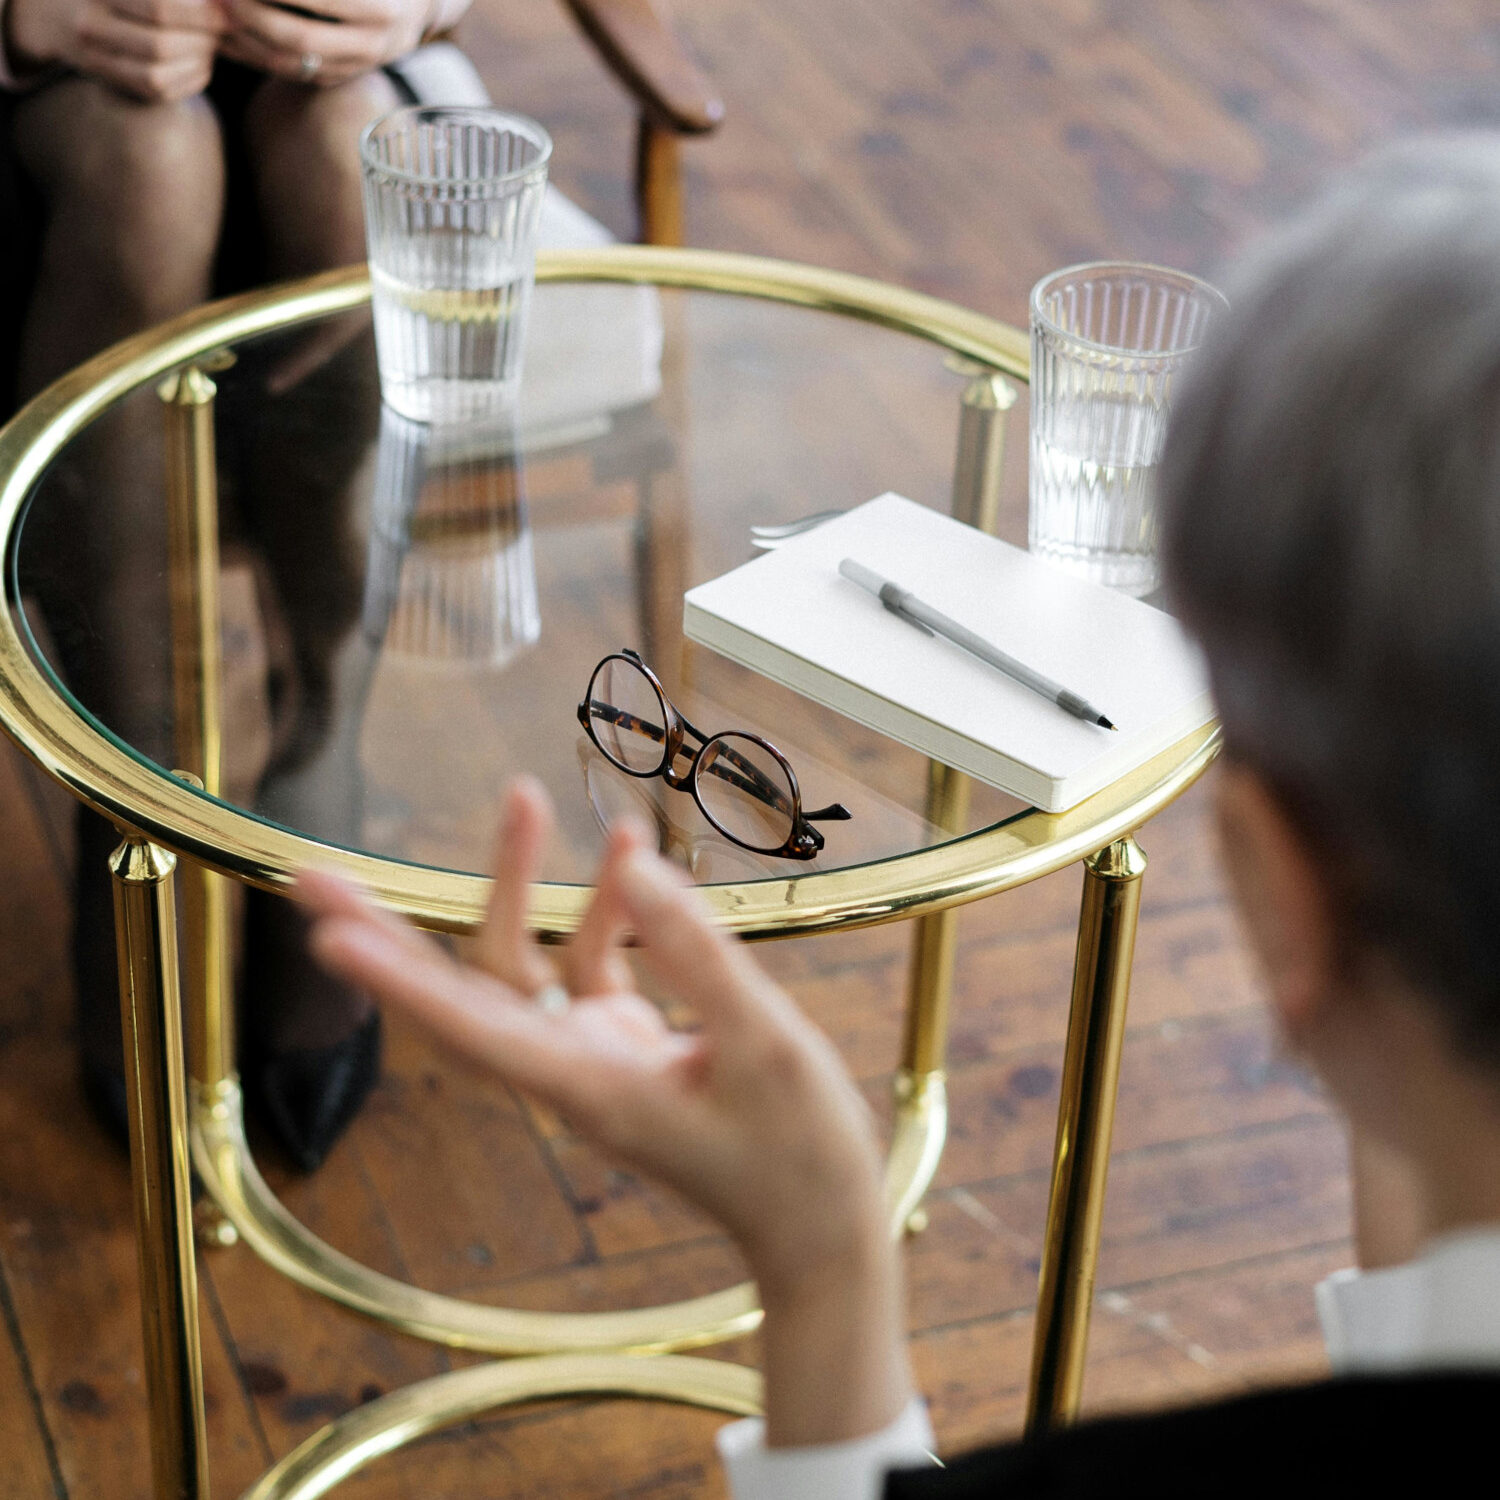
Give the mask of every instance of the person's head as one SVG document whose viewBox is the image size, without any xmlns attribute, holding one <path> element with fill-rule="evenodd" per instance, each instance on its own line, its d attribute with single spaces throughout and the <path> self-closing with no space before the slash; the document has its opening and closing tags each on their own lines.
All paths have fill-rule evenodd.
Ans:
<svg viewBox="0 0 1500 1500">
<path fill-rule="evenodd" d="M 1500 1098 L 1500 417 L 1500 135 L 1418 142 L 1379 157 L 1249 254 L 1224 286 L 1231 305 L 1185 382 L 1173 415 L 1159 483 L 1164 571 L 1175 608 L 1205 649 L 1220 709 L 1228 763 L 1221 794 L 1227 856 L 1285 1023 L 1350 1109 L 1379 1112 L 1363 1062 L 1336 1056 L 1366 1023 L 1377 1029 L 1398 1012 L 1432 1020 L 1450 1053 L 1492 1071 Z"/>
</svg>

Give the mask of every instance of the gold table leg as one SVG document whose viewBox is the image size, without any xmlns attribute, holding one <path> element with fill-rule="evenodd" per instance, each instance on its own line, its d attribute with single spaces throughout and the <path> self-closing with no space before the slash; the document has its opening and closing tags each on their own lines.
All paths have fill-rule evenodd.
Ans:
<svg viewBox="0 0 1500 1500">
<path fill-rule="evenodd" d="M 215 383 L 201 368 L 187 367 L 157 387 L 164 413 L 174 708 L 174 756 L 179 777 L 217 797 L 222 789 L 221 662 L 217 480 L 214 422 Z M 189 865 L 182 893 L 190 1067 L 194 1090 L 212 1090 L 235 1077 L 229 886 L 224 878 L 204 868 Z M 199 1236 L 206 1245 L 226 1246 L 238 1241 L 237 1229 L 212 1200 L 205 1197 L 195 1214 Z"/>
<path fill-rule="evenodd" d="M 1017 388 L 999 372 L 972 361 L 954 357 L 948 367 L 969 378 L 962 394 L 951 512 L 955 518 L 992 535 L 997 532 L 1007 415 L 1018 399 Z"/>
<path fill-rule="evenodd" d="M 174 756 L 181 773 L 215 797 L 222 791 L 221 665 L 217 480 L 214 428 L 215 382 L 200 368 L 190 367 L 166 379 L 157 389 L 164 408 L 174 704 Z M 199 1086 L 210 1088 L 234 1075 L 233 1020 L 231 1012 L 228 889 L 223 877 L 196 866 L 185 883 L 183 906 L 189 962 L 186 970 L 190 1017 L 191 1076 Z"/>
<path fill-rule="evenodd" d="M 111 858 L 131 1157 L 155 1500 L 206 1500 L 209 1492 L 189 1172 L 189 1151 L 173 884 L 174 855 L 128 834 Z"/>
<path fill-rule="evenodd" d="M 943 1093 L 950 1005 L 955 960 L 958 912 L 950 908 L 917 918 L 913 941 L 901 1066 L 895 1082 L 898 1109 L 930 1095 L 946 1121 Z M 1017 389 L 995 370 L 968 360 L 952 360 L 949 367 L 968 378 L 962 396 L 951 510 L 955 518 L 991 534 L 997 530 L 1007 413 L 1017 400 Z M 971 783 L 964 774 L 933 760 L 929 765 L 927 821 L 955 835 L 965 832 Z M 919 1201 L 938 1164 L 945 1129 L 930 1144 L 930 1159 L 923 1172 L 902 1174 L 915 1188 L 915 1195 L 908 1189 L 904 1222 L 911 1232 L 921 1231 L 926 1221 Z"/>
<path fill-rule="evenodd" d="M 916 1078 L 945 1069 L 950 1003 L 956 948 L 957 909 L 949 908 L 916 919 L 909 979 L 908 1002 L 902 1048 L 902 1069 Z M 961 832 L 967 815 L 971 782 L 965 774 L 935 761 L 929 763 L 927 820 L 953 833 Z"/>
<path fill-rule="evenodd" d="M 1074 1421 L 1079 1407 L 1103 1211 L 1118 1078 L 1145 855 L 1133 838 L 1127 836 L 1087 859 L 1040 1280 L 1026 1429 L 1028 1437 Z"/>
<path fill-rule="evenodd" d="M 640 239 L 645 244 L 661 246 L 681 246 L 684 242 L 684 221 L 679 138 L 674 132 L 659 127 L 643 114 L 637 126 L 635 185 L 640 217 Z"/>
</svg>

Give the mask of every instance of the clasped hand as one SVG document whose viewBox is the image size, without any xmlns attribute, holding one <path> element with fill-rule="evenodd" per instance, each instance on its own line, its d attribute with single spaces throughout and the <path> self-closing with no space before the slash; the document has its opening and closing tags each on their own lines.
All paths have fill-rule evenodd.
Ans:
<svg viewBox="0 0 1500 1500">
<path fill-rule="evenodd" d="M 299 0 L 298 9 L 317 13 L 305 16 L 261 0 L 221 0 L 228 23 L 219 48 L 223 55 L 274 75 L 328 86 L 346 82 L 402 56 L 417 46 L 435 9 L 431 0 Z M 303 59 L 318 58 L 317 72 L 310 78 L 303 72 Z"/>
<path fill-rule="evenodd" d="M 295 11 L 261 0 L 10 0 L 5 10 L 6 42 L 19 72 L 59 64 L 146 101 L 173 101 L 189 97 L 206 87 L 217 55 L 229 57 L 273 75 L 328 86 L 348 81 L 407 53 L 417 45 L 435 12 L 435 0 L 310 0 Z M 306 58 L 317 58 L 317 69 L 310 78 L 303 64 Z"/>
</svg>

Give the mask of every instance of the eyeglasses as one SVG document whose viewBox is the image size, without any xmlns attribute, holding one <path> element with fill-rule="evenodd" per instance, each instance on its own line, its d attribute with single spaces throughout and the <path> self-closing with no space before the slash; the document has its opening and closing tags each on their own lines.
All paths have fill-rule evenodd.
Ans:
<svg viewBox="0 0 1500 1500">
<path fill-rule="evenodd" d="M 658 781 L 618 775 L 618 768 L 604 756 L 590 739 L 580 736 L 576 744 L 583 790 L 599 829 L 607 835 L 623 814 L 632 815 L 656 834 L 656 849 L 663 857 L 684 865 L 698 883 L 755 881 L 775 876 L 778 861 L 733 843 L 704 821 L 689 829 L 676 821 L 666 803 L 672 800 L 653 791 Z"/>
<path fill-rule="evenodd" d="M 632 650 L 606 656 L 595 668 L 576 715 L 589 737 L 611 763 L 629 775 L 644 779 L 659 775 L 675 790 L 689 790 L 708 823 L 731 842 L 757 853 L 811 860 L 824 846 L 823 834 L 810 824 L 824 820 L 846 820 L 852 815 L 839 803 L 811 812 L 803 812 L 797 778 L 783 754 L 761 736 L 735 730 L 708 736 L 687 721 L 669 700 L 658 678 Z M 688 735 L 698 742 L 695 748 L 684 743 Z"/>
</svg>

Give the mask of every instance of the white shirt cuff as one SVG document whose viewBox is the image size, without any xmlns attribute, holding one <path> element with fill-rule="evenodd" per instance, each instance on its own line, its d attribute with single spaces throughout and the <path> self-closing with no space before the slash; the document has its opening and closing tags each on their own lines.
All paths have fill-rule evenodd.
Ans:
<svg viewBox="0 0 1500 1500">
<path fill-rule="evenodd" d="M 1353 1373 L 1374 1363 L 1375 1352 L 1390 1344 L 1390 1331 L 1385 1325 L 1392 1309 L 1379 1301 L 1379 1281 L 1373 1282 L 1357 1268 L 1345 1268 L 1324 1278 L 1315 1287 L 1316 1308 L 1330 1365 L 1335 1374 Z M 1377 1296 L 1369 1296 L 1373 1286 Z"/>
<path fill-rule="evenodd" d="M 888 1427 L 854 1440 L 801 1447 L 768 1449 L 764 1441 L 764 1420 L 755 1418 L 732 1423 L 718 1431 L 717 1446 L 728 1477 L 732 1500 L 881 1500 L 886 1474 L 893 1469 L 935 1464 L 933 1435 L 925 1403 L 915 1396 Z"/>
</svg>

